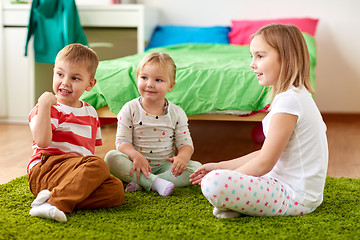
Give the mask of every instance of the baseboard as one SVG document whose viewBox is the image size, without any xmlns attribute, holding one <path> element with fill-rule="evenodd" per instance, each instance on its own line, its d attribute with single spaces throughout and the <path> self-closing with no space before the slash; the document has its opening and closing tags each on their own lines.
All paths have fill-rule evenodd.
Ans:
<svg viewBox="0 0 360 240">
<path fill-rule="evenodd" d="M 352 122 L 359 121 L 360 123 L 360 113 L 322 113 L 323 118 L 325 122 L 328 121 Z"/>
</svg>

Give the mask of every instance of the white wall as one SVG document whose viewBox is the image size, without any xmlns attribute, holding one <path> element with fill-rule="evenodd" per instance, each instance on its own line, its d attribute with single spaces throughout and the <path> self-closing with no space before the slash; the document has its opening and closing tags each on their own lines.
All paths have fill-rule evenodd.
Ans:
<svg viewBox="0 0 360 240">
<path fill-rule="evenodd" d="M 360 113 L 360 65 L 359 61 L 360 53 L 360 44 L 358 44 L 360 37 L 360 0 L 291 0 L 259 0 L 255 1 L 249 0 L 138 0 L 139 3 L 144 3 L 156 7 L 160 12 L 160 24 L 164 25 L 168 24 L 208 26 L 215 25 L 230 25 L 230 19 L 259 19 L 289 17 L 311 17 L 320 19 L 316 35 L 318 50 L 318 64 L 316 69 L 317 79 L 317 91 L 315 99 L 319 107 L 322 112 L 351 113 Z"/>
<path fill-rule="evenodd" d="M 6 89 L 5 81 L 3 81 L 4 77 L 4 62 L 0 60 L 0 119 L 6 116 L 7 115 L 6 102 L 6 93 L 5 89 Z M 0 56 L 2 56 L 4 55 L 3 46 L 4 42 L 3 41 L 3 33 L 1 29 L 0 30 Z M 2 26 L 2 18 L 3 20 L 2 14 L 1 1 L 0 4 L 0 26 Z"/>
</svg>

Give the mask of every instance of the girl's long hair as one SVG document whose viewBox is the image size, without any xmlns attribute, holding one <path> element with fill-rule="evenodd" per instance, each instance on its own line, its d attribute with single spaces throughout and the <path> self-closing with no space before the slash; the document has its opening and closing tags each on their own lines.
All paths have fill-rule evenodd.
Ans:
<svg viewBox="0 0 360 240">
<path fill-rule="evenodd" d="M 281 68 L 277 84 L 272 89 L 272 99 L 279 93 L 286 91 L 293 86 L 300 88 L 305 87 L 309 92 L 313 93 L 315 92 L 311 85 L 310 78 L 310 58 L 306 42 L 299 28 L 293 25 L 275 24 L 271 24 L 260 28 L 252 37 L 260 34 L 269 45 L 278 51 L 281 63 Z"/>
</svg>

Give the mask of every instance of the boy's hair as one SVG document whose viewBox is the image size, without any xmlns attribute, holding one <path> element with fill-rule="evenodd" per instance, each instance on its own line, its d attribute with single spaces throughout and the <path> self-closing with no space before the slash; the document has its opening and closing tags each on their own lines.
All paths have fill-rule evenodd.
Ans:
<svg viewBox="0 0 360 240">
<path fill-rule="evenodd" d="M 85 66 L 91 74 L 91 78 L 94 78 L 98 64 L 99 64 L 99 60 L 95 52 L 90 48 L 86 46 L 81 44 L 76 43 L 74 44 L 70 44 L 66 46 L 61 50 L 59 51 L 55 60 L 55 65 L 60 61 L 68 61 L 69 63 L 78 65 L 79 64 Z"/>
<path fill-rule="evenodd" d="M 293 25 L 275 24 L 270 24 L 259 29 L 256 33 L 251 36 L 253 37 L 260 34 L 269 45 L 278 51 L 281 63 L 281 68 L 279 78 L 276 85 L 272 90 L 272 98 L 274 98 L 276 94 L 286 91 L 292 86 L 298 87 L 300 88 L 305 87 L 309 92 L 313 93 L 315 92 L 311 85 L 310 78 L 310 58 L 306 42 L 299 28 Z"/>
<path fill-rule="evenodd" d="M 170 78 L 170 84 L 173 85 L 175 84 L 176 70 L 176 66 L 174 61 L 173 60 L 168 54 L 159 52 L 153 52 L 148 54 L 140 61 L 140 62 L 136 71 L 136 77 L 138 78 L 139 75 L 145 65 L 154 63 L 158 65 L 161 70 L 162 71 L 168 73 Z"/>
</svg>

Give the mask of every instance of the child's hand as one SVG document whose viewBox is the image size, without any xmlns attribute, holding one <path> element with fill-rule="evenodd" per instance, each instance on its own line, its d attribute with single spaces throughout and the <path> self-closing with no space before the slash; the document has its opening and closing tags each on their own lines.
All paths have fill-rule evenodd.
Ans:
<svg viewBox="0 0 360 240">
<path fill-rule="evenodd" d="M 182 174 L 185 170 L 186 169 L 188 160 L 187 159 L 183 158 L 178 155 L 179 156 L 177 156 L 170 158 L 168 156 L 167 161 L 174 163 L 171 169 L 172 174 L 176 177 Z"/>
<path fill-rule="evenodd" d="M 57 103 L 57 99 L 55 95 L 53 93 L 49 92 L 45 92 L 39 97 L 38 101 L 39 105 L 51 106 L 56 104 Z"/>
<path fill-rule="evenodd" d="M 146 158 L 141 155 L 133 159 L 133 163 L 132 167 L 130 171 L 130 175 L 131 177 L 133 173 L 136 169 L 137 179 L 138 183 L 140 180 L 140 176 L 141 172 L 142 172 L 147 180 L 149 177 L 149 171 L 151 174 L 151 168 Z"/>
<path fill-rule="evenodd" d="M 46 148 L 51 144 L 52 138 L 51 113 L 51 106 L 56 104 L 57 100 L 56 96 L 52 93 L 48 92 L 45 92 L 39 97 L 38 102 L 38 112 L 37 119 L 35 123 L 35 125 L 32 130 L 33 138 L 38 147 L 42 148 Z"/>
<path fill-rule="evenodd" d="M 190 182 L 195 185 L 198 184 L 200 185 L 201 183 L 202 178 L 208 173 L 213 170 L 215 170 L 219 168 L 218 165 L 218 163 L 208 163 L 199 167 L 194 173 L 190 175 Z"/>
</svg>

